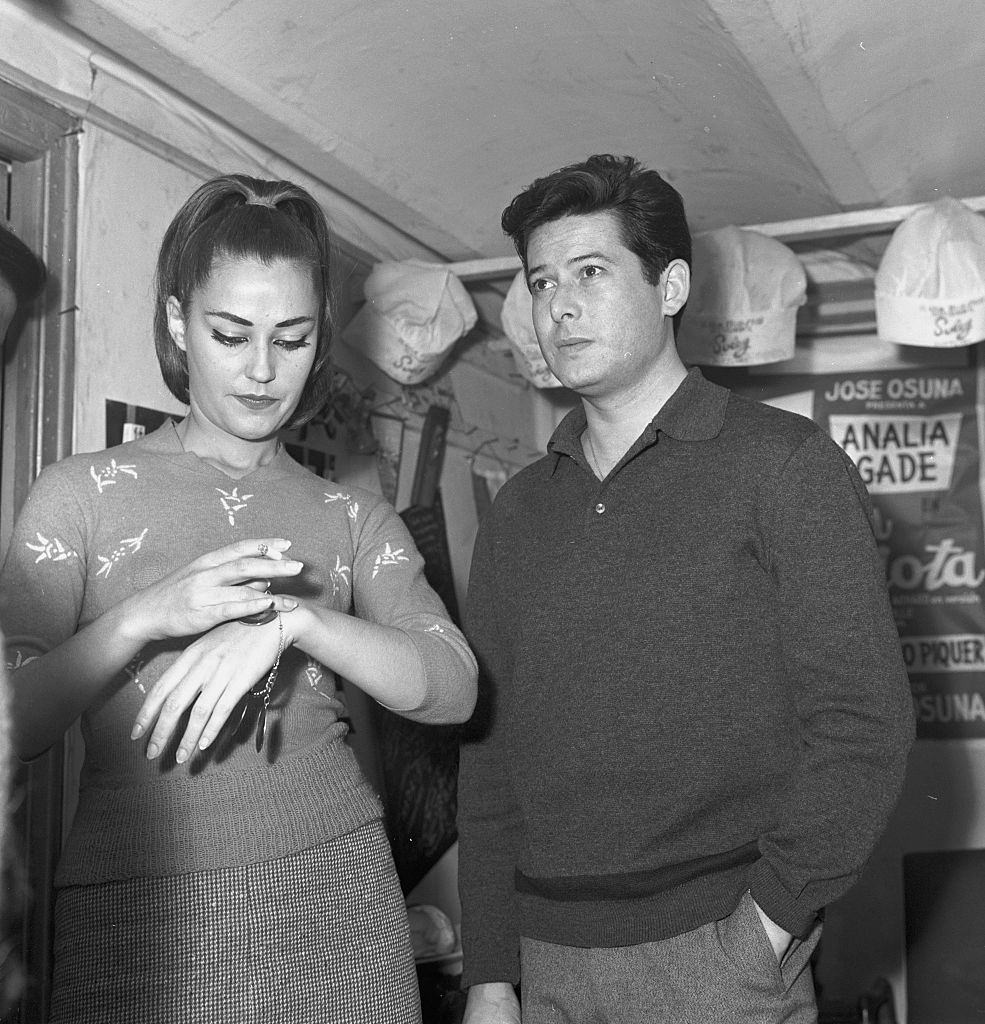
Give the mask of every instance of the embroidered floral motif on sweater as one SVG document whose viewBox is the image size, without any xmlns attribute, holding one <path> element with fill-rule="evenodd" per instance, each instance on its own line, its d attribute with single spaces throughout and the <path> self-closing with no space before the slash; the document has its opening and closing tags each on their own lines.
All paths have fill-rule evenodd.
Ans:
<svg viewBox="0 0 985 1024">
<path fill-rule="evenodd" d="M 94 465 L 90 466 L 90 475 L 97 485 L 98 492 L 102 494 L 105 487 L 116 484 L 118 475 L 122 473 L 138 479 L 136 464 L 119 464 L 115 459 L 111 459 L 110 464 L 97 472 Z"/>
<path fill-rule="evenodd" d="M 325 675 L 322 664 L 311 658 L 308 658 L 304 672 L 304 676 L 312 690 L 329 700 L 333 699 L 334 693 L 328 693 L 323 689 L 321 685 L 325 679 Z"/>
<path fill-rule="evenodd" d="M 347 588 L 351 586 L 351 567 L 342 564 L 340 557 L 337 555 L 335 568 L 329 571 L 331 581 L 333 590 L 333 597 L 337 597 L 341 592 L 344 585 Z"/>
<path fill-rule="evenodd" d="M 377 555 L 375 560 L 371 578 L 375 579 L 377 575 L 384 566 L 390 566 L 409 561 L 409 557 L 404 554 L 404 548 L 392 548 L 390 542 L 386 542 L 383 552 Z"/>
<path fill-rule="evenodd" d="M 6 667 L 8 671 L 16 671 L 25 665 L 33 661 L 38 659 L 39 655 L 32 655 L 25 657 L 21 650 L 15 648 L 13 657 L 6 660 Z"/>
<path fill-rule="evenodd" d="M 77 553 L 66 545 L 63 541 L 56 537 L 48 539 L 39 532 L 36 533 L 39 544 L 26 543 L 27 548 L 38 553 L 34 564 L 47 560 L 55 562 L 65 561 L 77 557 Z"/>
<path fill-rule="evenodd" d="M 235 517 L 236 513 L 247 507 L 247 502 L 255 495 L 251 494 L 239 495 L 237 486 L 230 491 L 226 491 L 217 487 L 216 490 L 220 495 L 220 499 L 223 509 L 226 513 L 229 524 L 232 526 L 236 526 Z"/>
<path fill-rule="evenodd" d="M 148 532 L 147 527 L 136 537 L 127 538 L 121 541 L 108 557 L 97 555 L 97 559 L 101 564 L 96 576 L 108 577 L 114 565 L 123 558 L 139 551 Z"/>
<path fill-rule="evenodd" d="M 333 503 L 337 501 L 345 501 L 347 514 L 354 523 L 357 518 L 359 507 L 358 502 L 352 499 L 351 495 L 342 493 L 330 494 L 325 492 L 325 503 Z"/>
</svg>

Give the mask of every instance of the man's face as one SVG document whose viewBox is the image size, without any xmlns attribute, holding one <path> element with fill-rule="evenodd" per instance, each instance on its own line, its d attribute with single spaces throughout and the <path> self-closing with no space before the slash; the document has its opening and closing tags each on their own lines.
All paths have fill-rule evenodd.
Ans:
<svg viewBox="0 0 985 1024">
<path fill-rule="evenodd" d="M 2 345 L 15 314 L 17 305 L 15 296 L 12 287 L 0 276 L 0 345 Z"/>
<path fill-rule="evenodd" d="M 669 345 L 673 351 L 673 332 L 668 318 L 680 308 L 687 296 L 687 267 L 675 260 L 655 286 L 644 278 L 642 262 L 623 243 L 618 218 L 609 210 L 589 214 L 568 216 L 543 225 L 533 231 L 527 245 L 528 282 L 532 297 L 534 326 L 545 361 L 558 379 L 566 386 L 587 397 L 618 393 L 638 386 L 659 373 Z M 683 294 L 668 301 L 667 276 L 680 272 L 683 267 Z"/>
</svg>

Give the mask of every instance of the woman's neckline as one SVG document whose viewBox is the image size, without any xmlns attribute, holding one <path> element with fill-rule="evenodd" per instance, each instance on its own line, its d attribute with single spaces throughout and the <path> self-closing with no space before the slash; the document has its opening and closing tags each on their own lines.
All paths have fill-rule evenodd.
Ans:
<svg viewBox="0 0 985 1024">
<path fill-rule="evenodd" d="M 173 438 L 177 444 L 179 453 L 194 461 L 200 467 L 230 480 L 243 480 L 254 476 L 272 468 L 277 464 L 283 450 L 282 442 L 277 438 L 273 453 L 268 460 L 242 472 L 235 471 L 233 467 L 226 468 L 211 459 L 186 448 L 182 436 L 180 428 L 185 421 L 175 421 L 172 417 L 170 421 Z"/>
</svg>

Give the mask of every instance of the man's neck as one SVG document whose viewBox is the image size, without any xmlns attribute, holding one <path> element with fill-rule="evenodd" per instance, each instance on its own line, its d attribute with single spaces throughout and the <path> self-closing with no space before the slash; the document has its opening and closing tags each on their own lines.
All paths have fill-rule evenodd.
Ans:
<svg viewBox="0 0 985 1024">
<path fill-rule="evenodd" d="M 585 445 L 603 475 L 611 470 L 639 437 L 686 377 L 688 371 L 675 352 L 659 374 L 654 374 L 627 393 L 596 398 L 581 396 L 587 423 Z"/>
</svg>

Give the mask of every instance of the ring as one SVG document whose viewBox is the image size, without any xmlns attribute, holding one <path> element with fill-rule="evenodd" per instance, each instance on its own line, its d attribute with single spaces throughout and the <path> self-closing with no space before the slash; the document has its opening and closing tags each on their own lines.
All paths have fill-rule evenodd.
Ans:
<svg viewBox="0 0 985 1024">
<path fill-rule="evenodd" d="M 259 551 L 260 557 L 266 557 L 268 550 L 268 546 L 264 543 L 259 543 Z"/>
</svg>

